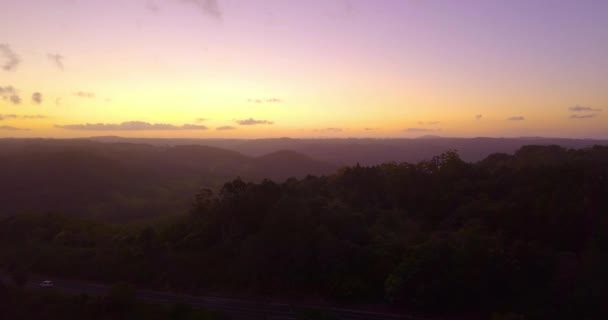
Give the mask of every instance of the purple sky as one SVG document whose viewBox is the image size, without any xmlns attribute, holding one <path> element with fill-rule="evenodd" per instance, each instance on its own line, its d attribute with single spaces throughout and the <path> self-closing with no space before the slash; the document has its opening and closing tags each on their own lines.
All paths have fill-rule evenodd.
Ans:
<svg viewBox="0 0 608 320">
<path fill-rule="evenodd" d="M 0 66 L 9 62 L 11 53 L 19 57 L 19 63 L 9 70 L 0 70 L 0 87 L 15 87 L 23 102 L 17 107 L 9 98 L 0 97 L 0 114 L 45 115 L 39 118 L 16 117 L 0 120 L 0 126 L 32 129 L 25 131 L 0 131 L 0 136 L 87 136 L 96 132 L 64 129 L 87 123 L 119 124 L 130 120 L 152 123 L 191 124 L 198 118 L 206 118 L 207 131 L 137 132 L 149 136 L 240 136 L 244 137 L 289 136 L 314 136 L 324 128 L 341 128 L 330 132 L 332 136 L 413 136 L 415 132 L 431 132 L 451 136 L 491 135 L 496 136 L 539 135 L 551 136 L 608 137 L 608 122 L 604 114 L 608 109 L 608 1 L 550 1 L 314 0 L 302 1 L 268 0 L 1 0 L 0 11 Z M 85 99 L 73 95 L 79 91 L 95 93 L 95 98 Z M 260 125 L 240 126 L 238 120 L 256 119 Z M 272 98 L 281 102 L 254 104 L 247 101 Z M 41 92 L 42 103 L 30 103 L 32 93 Z M 235 126 L 239 130 L 214 130 L 226 126 Z M 573 106 L 584 106 L 583 111 L 571 111 Z M 60 58 L 61 63 L 49 58 L 49 54 Z"/>
</svg>

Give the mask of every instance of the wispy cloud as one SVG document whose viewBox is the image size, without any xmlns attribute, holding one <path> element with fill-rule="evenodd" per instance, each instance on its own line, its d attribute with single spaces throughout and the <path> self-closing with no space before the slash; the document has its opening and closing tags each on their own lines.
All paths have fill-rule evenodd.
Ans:
<svg viewBox="0 0 608 320">
<path fill-rule="evenodd" d="M 160 8 L 155 2 L 151 1 L 147 1 L 145 7 L 148 10 L 154 13 L 156 13 L 160 12 L 161 9 Z"/>
<path fill-rule="evenodd" d="M 270 125 L 274 124 L 274 122 L 266 120 L 257 120 L 252 118 L 248 118 L 250 119 L 236 120 L 236 124 L 237 123 L 242 126 L 261 125 Z"/>
<path fill-rule="evenodd" d="M 372 128 L 366 127 L 368 128 L 363 128 L 364 131 L 371 131 L 378 130 L 378 128 Z"/>
<path fill-rule="evenodd" d="M 420 121 L 419 120 L 418 125 L 437 125 L 441 123 L 440 121 Z"/>
<path fill-rule="evenodd" d="M 48 116 L 40 115 L 25 115 L 7 114 L 0 114 L 0 120 L 13 119 L 46 119 L 47 117 Z"/>
<path fill-rule="evenodd" d="M 521 116 L 515 116 L 507 118 L 508 121 L 524 121 L 525 119 L 525 117 Z"/>
<path fill-rule="evenodd" d="M 344 130 L 343 128 L 333 127 L 329 127 L 327 128 L 323 128 L 315 131 L 326 132 L 336 133 L 339 132 L 343 132 Z"/>
<path fill-rule="evenodd" d="M 15 70 L 21 61 L 20 57 L 14 52 L 8 44 L 0 44 L 0 57 L 4 58 L 4 62 L 2 65 L 2 69 L 6 71 L 10 71 Z"/>
<path fill-rule="evenodd" d="M 191 4 L 196 6 L 201 9 L 202 12 L 206 15 L 218 20 L 222 19 L 223 14 L 217 0 L 178 0 L 179 2 L 187 4 Z"/>
<path fill-rule="evenodd" d="M 21 99 L 17 93 L 17 90 L 12 86 L 3 86 L 5 87 L 0 86 L 0 97 L 4 100 L 5 100 L 14 104 L 18 104 L 21 103 Z"/>
<path fill-rule="evenodd" d="M 263 103 L 282 103 L 283 101 L 282 99 L 276 98 L 257 98 L 253 99 L 248 99 L 247 101 L 250 103 L 262 104 Z"/>
<path fill-rule="evenodd" d="M 569 107 L 569 110 L 573 112 L 584 112 L 589 111 L 598 112 L 603 110 L 586 106 L 577 105 L 575 106 Z"/>
<path fill-rule="evenodd" d="M 475 120 L 481 120 L 483 116 L 482 114 L 479 114 L 475 115 Z"/>
<path fill-rule="evenodd" d="M 217 127 L 216 130 L 220 131 L 235 130 L 238 128 L 231 126 L 219 126 L 221 127 Z"/>
<path fill-rule="evenodd" d="M 14 87 L 10 86 L 0 86 L 0 96 L 1 98 L 10 102 L 14 104 L 19 104 L 21 103 L 21 99 L 17 92 L 17 91 Z"/>
<path fill-rule="evenodd" d="M 438 131 L 438 129 L 425 128 L 415 127 L 410 127 L 412 128 L 407 128 L 403 131 L 415 133 L 427 132 L 431 132 Z"/>
<path fill-rule="evenodd" d="M 41 104 L 42 102 L 42 94 L 40 92 L 36 92 L 32 94 L 32 101 L 37 104 Z"/>
<path fill-rule="evenodd" d="M 8 98 L 11 103 L 16 104 L 20 104 L 21 102 L 21 97 L 19 95 L 13 94 L 15 95 L 12 95 Z"/>
<path fill-rule="evenodd" d="M 185 130 L 208 130 L 208 127 L 203 125 L 188 124 L 184 124 L 178 129 Z"/>
<path fill-rule="evenodd" d="M 28 131 L 29 129 L 13 127 L 14 126 L 8 126 L 4 125 L 6 126 L 0 126 L 0 130 L 13 131 Z"/>
<path fill-rule="evenodd" d="M 57 106 L 61 105 L 62 99 L 63 98 L 56 98 L 55 101 L 55 105 Z"/>
<path fill-rule="evenodd" d="M 55 125 L 55 127 L 68 130 L 93 131 L 164 131 L 187 130 L 207 130 L 207 126 L 188 124 L 178 126 L 170 124 L 158 123 L 151 123 L 140 121 L 131 121 L 127 122 L 123 122 L 119 124 L 99 123 L 74 124 L 68 125 Z"/>
<path fill-rule="evenodd" d="M 74 96 L 75 96 L 83 98 L 95 98 L 95 93 L 91 92 L 80 91 L 76 92 L 75 91 Z"/>
<path fill-rule="evenodd" d="M 0 95 L 9 95 L 14 94 L 16 93 L 16 89 L 14 87 L 10 86 L 0 86 Z"/>
<path fill-rule="evenodd" d="M 43 115 L 22 115 L 24 116 L 20 116 L 20 118 L 25 119 L 44 119 L 48 118 L 47 116 Z"/>
<path fill-rule="evenodd" d="M 568 117 L 571 119 L 587 119 L 594 118 L 598 115 L 596 114 L 585 114 L 583 115 L 575 114 Z"/>
<path fill-rule="evenodd" d="M 47 56 L 50 61 L 55 64 L 55 66 L 59 69 L 63 71 L 64 70 L 64 66 L 63 61 L 65 58 L 65 57 L 59 54 L 55 53 L 56 54 L 48 53 Z"/>
<path fill-rule="evenodd" d="M 195 121 L 196 123 L 200 123 L 204 122 L 208 120 L 207 118 L 196 118 Z"/>
<path fill-rule="evenodd" d="M 7 119 L 16 119 L 18 116 L 14 114 L 0 114 L 0 121 Z"/>
</svg>

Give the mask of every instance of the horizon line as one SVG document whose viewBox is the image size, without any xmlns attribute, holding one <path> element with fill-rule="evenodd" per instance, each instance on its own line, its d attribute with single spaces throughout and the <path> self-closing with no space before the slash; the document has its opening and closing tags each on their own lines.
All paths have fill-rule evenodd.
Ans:
<svg viewBox="0 0 608 320">
<path fill-rule="evenodd" d="M 552 136 L 473 136 L 469 137 L 463 136 L 435 136 L 401 137 L 326 137 L 322 136 L 318 137 L 273 137 L 251 138 L 224 138 L 220 137 L 214 138 L 188 137 L 178 137 L 174 138 L 166 137 L 130 137 L 122 136 L 108 135 L 106 136 L 70 137 L 0 137 L 0 140 L 12 139 L 17 140 L 36 140 L 89 140 L 109 138 L 120 139 L 160 140 L 252 140 L 340 140 L 423 140 L 446 139 L 552 139 L 575 140 L 591 140 L 608 141 L 608 137 L 603 138 L 595 137 L 574 137 Z"/>
</svg>

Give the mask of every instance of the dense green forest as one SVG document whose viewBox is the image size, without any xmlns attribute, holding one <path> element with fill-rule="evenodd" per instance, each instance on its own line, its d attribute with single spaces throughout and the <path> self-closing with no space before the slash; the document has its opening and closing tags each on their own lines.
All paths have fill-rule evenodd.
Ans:
<svg viewBox="0 0 608 320">
<path fill-rule="evenodd" d="M 436 314 L 497 313 L 521 315 L 520 319 L 604 319 L 608 314 L 608 189 L 608 147 L 598 146 L 577 151 L 554 146 L 525 146 L 512 155 L 494 154 L 477 163 L 464 163 L 456 152 L 448 152 L 418 164 L 392 163 L 369 167 L 359 166 L 347 167 L 332 175 L 288 180 L 280 184 L 267 180 L 256 183 L 236 179 L 225 184 L 219 192 L 203 188 L 194 198 L 190 213 L 142 226 L 113 225 L 57 214 L 25 214 L 0 219 L 0 261 L 5 269 L 107 282 L 128 281 L 139 286 L 190 292 L 253 293 L 287 297 L 318 297 L 343 302 L 383 302 L 408 310 L 417 310 Z"/>
</svg>

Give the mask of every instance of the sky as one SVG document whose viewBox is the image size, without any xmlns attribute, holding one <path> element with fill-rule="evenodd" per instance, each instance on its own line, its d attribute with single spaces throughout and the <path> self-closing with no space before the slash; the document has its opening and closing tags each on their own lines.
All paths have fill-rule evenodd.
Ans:
<svg viewBox="0 0 608 320">
<path fill-rule="evenodd" d="M 608 138 L 608 1 L 602 0 L 441 0 L 0 0 L 0 137 L 81 137 L 115 135 L 128 137 L 249 138 L 295 137 L 416 137 L 426 135 L 457 137 L 495 136 L 500 137 L 538 136 L 588 138 Z"/>
</svg>

